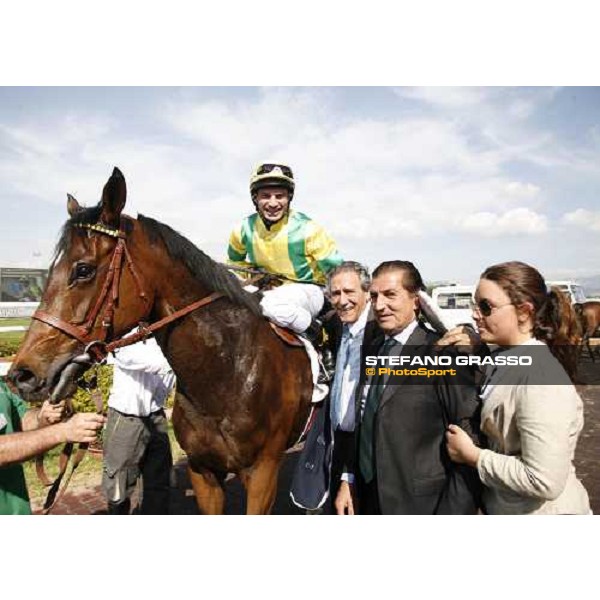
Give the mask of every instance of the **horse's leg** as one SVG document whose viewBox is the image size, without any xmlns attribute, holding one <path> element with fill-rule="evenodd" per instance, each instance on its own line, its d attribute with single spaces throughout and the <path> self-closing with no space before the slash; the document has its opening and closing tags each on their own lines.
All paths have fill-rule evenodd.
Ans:
<svg viewBox="0 0 600 600">
<path fill-rule="evenodd" d="M 275 459 L 271 456 L 263 456 L 249 469 L 241 473 L 240 477 L 246 489 L 247 495 L 247 514 L 268 514 L 272 509 L 276 495 L 279 470 L 282 460 L 282 455 Z"/>
<path fill-rule="evenodd" d="M 225 495 L 221 479 L 211 472 L 206 471 L 202 473 L 195 472 L 190 466 L 188 470 L 199 510 L 202 514 L 217 515 L 223 514 L 225 501 Z"/>
<path fill-rule="evenodd" d="M 595 363 L 595 361 L 594 352 L 590 342 L 591 336 L 586 334 L 586 338 L 585 343 L 586 343 L 589 355 L 593 363 Z"/>
</svg>

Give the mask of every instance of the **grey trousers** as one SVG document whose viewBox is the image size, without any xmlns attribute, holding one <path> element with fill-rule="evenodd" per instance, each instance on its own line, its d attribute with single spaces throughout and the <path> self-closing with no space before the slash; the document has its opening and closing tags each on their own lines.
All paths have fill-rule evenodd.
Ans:
<svg viewBox="0 0 600 600">
<path fill-rule="evenodd" d="M 134 491 L 140 475 L 143 484 L 139 514 L 169 514 L 169 488 L 172 457 L 167 427 L 167 420 L 162 410 L 147 417 L 138 417 L 122 413 L 109 407 L 104 440 L 104 463 L 102 483 L 103 492 L 107 500 L 109 514 L 129 514 L 131 505 L 131 496 Z"/>
</svg>

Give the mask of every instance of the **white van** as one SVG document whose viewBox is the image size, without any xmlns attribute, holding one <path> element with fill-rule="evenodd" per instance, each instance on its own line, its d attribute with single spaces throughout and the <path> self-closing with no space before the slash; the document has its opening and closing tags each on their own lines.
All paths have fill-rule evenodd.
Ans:
<svg viewBox="0 0 600 600">
<path fill-rule="evenodd" d="M 474 325 L 472 314 L 472 306 L 475 290 L 475 285 L 457 285 L 440 286 L 433 289 L 431 295 L 434 303 L 440 310 L 444 319 L 444 323 L 448 323 L 449 328 L 462 324 L 469 324 Z"/>
<path fill-rule="evenodd" d="M 556 287 L 563 292 L 569 297 L 572 304 L 581 303 L 588 301 L 582 286 L 572 281 L 547 281 L 547 288 Z"/>
</svg>

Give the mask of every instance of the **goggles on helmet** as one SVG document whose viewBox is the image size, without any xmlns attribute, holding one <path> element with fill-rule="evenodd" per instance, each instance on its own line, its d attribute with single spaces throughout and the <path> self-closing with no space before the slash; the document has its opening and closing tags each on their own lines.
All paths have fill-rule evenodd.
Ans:
<svg viewBox="0 0 600 600">
<path fill-rule="evenodd" d="M 270 173 L 276 169 L 277 169 L 286 177 L 293 179 L 293 173 L 290 167 L 285 165 L 273 164 L 268 163 L 260 165 L 256 171 L 257 176 L 264 175 Z"/>
<path fill-rule="evenodd" d="M 267 187 L 283 187 L 288 190 L 290 200 L 292 200 L 294 192 L 295 186 L 292 169 L 286 165 L 271 161 L 262 163 L 253 170 L 250 182 L 250 190 L 253 201 L 255 201 L 257 192 L 259 189 Z"/>
</svg>

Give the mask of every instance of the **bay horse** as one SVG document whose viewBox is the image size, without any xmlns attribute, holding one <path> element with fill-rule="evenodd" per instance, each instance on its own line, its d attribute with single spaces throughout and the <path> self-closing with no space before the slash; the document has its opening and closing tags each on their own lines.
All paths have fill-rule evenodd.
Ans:
<svg viewBox="0 0 600 600">
<path fill-rule="evenodd" d="M 88 346 L 98 353 L 138 325 L 167 318 L 182 308 L 202 299 L 206 304 L 156 330 L 155 337 L 177 377 L 177 391 L 172 418 L 177 441 L 189 457 L 189 472 L 199 510 L 206 514 L 222 514 L 224 507 L 224 479 L 229 472 L 239 475 L 247 493 L 247 514 L 270 513 L 276 495 L 278 472 L 285 450 L 298 440 L 309 415 L 313 383 L 309 359 L 304 348 L 290 346 L 277 336 L 261 313 L 258 298 L 243 289 L 237 278 L 170 227 L 142 214 L 135 219 L 122 214 L 126 199 L 126 181 L 117 167 L 105 185 L 100 202 L 95 207 L 84 208 L 69 194 L 67 206 L 69 217 L 59 238 L 40 305 L 8 375 L 26 401 L 46 399 L 77 361 Z M 76 382 L 67 382 L 67 393 L 75 391 Z"/>
<path fill-rule="evenodd" d="M 579 319 L 583 334 L 582 345 L 585 344 L 591 357 L 593 362 L 595 362 L 594 354 L 590 342 L 590 338 L 593 337 L 600 326 L 600 301 L 589 301 L 584 303 L 576 304 L 574 307 Z"/>
</svg>

